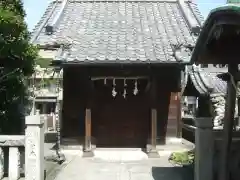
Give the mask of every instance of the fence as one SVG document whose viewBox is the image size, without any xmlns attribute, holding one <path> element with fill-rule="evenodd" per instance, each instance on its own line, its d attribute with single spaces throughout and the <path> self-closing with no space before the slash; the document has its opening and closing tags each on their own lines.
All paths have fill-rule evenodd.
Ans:
<svg viewBox="0 0 240 180">
<path fill-rule="evenodd" d="M 212 129 L 213 123 L 213 118 L 204 118 L 184 117 L 182 127 L 182 138 L 183 138 L 191 142 L 195 143 L 195 158 L 196 156 L 195 163 L 195 180 L 201 180 L 203 179 L 208 180 L 217 179 L 219 168 L 219 163 L 221 154 L 220 154 L 222 143 L 222 129 Z M 233 129 L 233 140 L 230 151 L 231 151 L 230 156 L 230 175 L 232 180 L 239 180 L 240 174 L 240 134 L 240 130 Z"/>
<path fill-rule="evenodd" d="M 1 135 L 0 138 L 0 180 L 7 176 L 9 180 L 18 180 L 20 177 L 25 175 L 25 180 L 44 180 L 44 122 L 43 118 L 38 115 L 32 116 L 26 116 L 26 124 L 25 135 L 17 136 Z"/>
<path fill-rule="evenodd" d="M 1 135 L 0 138 L 0 179 L 3 179 L 4 176 L 8 175 L 9 179 L 18 179 L 22 173 L 23 175 L 24 173 L 24 160 L 25 154 L 24 156 L 25 150 L 25 146 L 24 148 L 25 140 L 25 136 L 13 136 Z"/>
</svg>

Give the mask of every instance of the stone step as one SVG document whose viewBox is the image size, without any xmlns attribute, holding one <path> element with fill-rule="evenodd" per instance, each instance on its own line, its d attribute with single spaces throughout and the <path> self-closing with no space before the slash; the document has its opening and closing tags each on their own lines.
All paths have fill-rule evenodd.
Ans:
<svg viewBox="0 0 240 180">
<path fill-rule="evenodd" d="M 109 152 L 114 151 L 121 151 L 119 152 L 124 151 L 142 151 L 142 149 L 140 148 L 96 148 L 96 151 L 111 151 Z"/>
<path fill-rule="evenodd" d="M 106 151 L 96 149 L 94 152 L 94 159 L 98 159 L 103 160 L 109 162 L 122 162 L 135 161 L 139 161 L 148 159 L 148 155 L 142 151 L 140 150 L 133 150 L 117 151 L 109 150 L 111 151 L 104 150 Z"/>
</svg>

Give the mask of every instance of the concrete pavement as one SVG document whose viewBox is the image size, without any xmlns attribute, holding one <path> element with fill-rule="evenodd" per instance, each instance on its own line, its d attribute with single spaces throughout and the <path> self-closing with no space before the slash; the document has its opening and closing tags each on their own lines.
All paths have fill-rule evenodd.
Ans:
<svg viewBox="0 0 240 180">
<path fill-rule="evenodd" d="M 179 167 L 173 167 L 168 161 L 168 156 L 162 156 L 156 159 L 145 159 L 137 161 L 128 161 L 118 160 L 112 161 L 102 160 L 98 158 L 83 158 L 77 154 L 73 155 L 73 154 L 68 156 L 64 169 L 63 167 L 57 176 L 56 176 L 55 180 L 100 180 L 192 180 L 193 178 L 191 174 L 187 169 Z"/>
</svg>

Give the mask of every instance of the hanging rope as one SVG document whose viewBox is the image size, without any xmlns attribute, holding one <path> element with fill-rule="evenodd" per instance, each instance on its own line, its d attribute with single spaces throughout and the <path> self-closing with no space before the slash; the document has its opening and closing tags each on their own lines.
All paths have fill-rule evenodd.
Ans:
<svg viewBox="0 0 240 180">
<path fill-rule="evenodd" d="M 126 79 L 124 79 L 124 90 L 123 94 L 124 100 L 126 98 L 127 92 L 126 90 L 127 86 Z"/>
<path fill-rule="evenodd" d="M 133 93 L 135 95 L 139 94 L 138 93 L 138 82 L 139 81 L 135 80 L 135 87 Z"/>
<path fill-rule="evenodd" d="M 115 79 L 113 79 L 113 83 L 112 96 L 115 97 L 116 97 L 117 93 L 115 87 L 116 89 L 116 84 Z"/>
</svg>

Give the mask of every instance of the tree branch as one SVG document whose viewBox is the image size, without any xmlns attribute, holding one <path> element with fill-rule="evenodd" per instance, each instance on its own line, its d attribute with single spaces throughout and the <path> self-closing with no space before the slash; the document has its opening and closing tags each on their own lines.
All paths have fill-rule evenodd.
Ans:
<svg viewBox="0 0 240 180">
<path fill-rule="evenodd" d="M 2 80 L 6 77 L 10 77 L 9 76 L 14 74 L 15 73 L 19 70 L 21 69 L 17 68 L 11 72 L 8 73 L 3 75 L 4 76 L 0 77 L 0 83 L 4 81 Z"/>
</svg>

